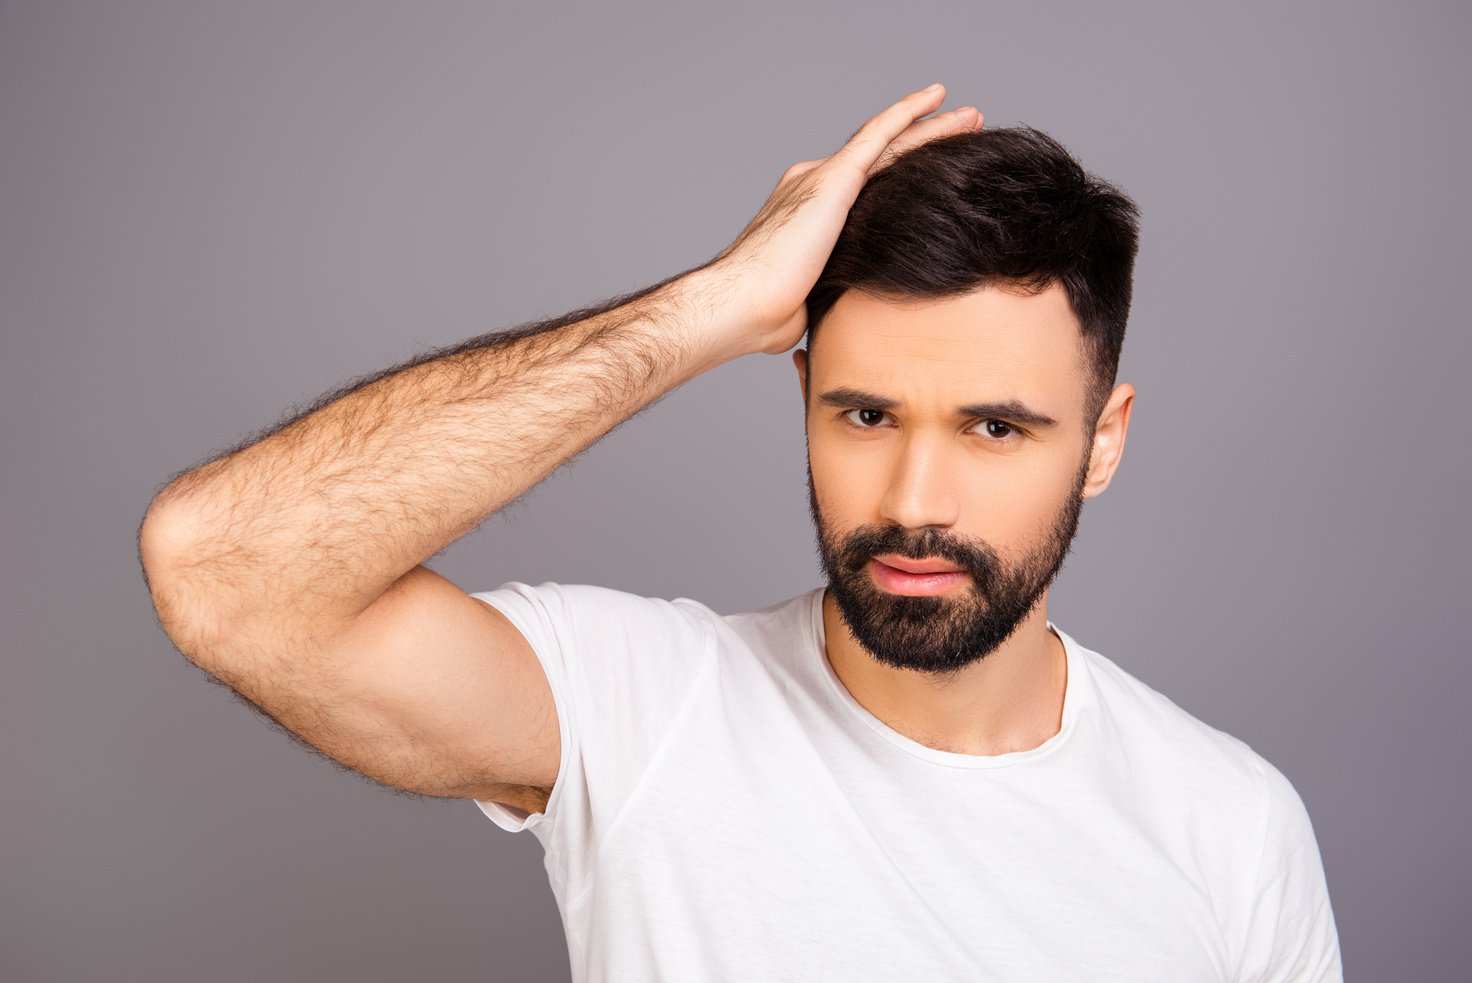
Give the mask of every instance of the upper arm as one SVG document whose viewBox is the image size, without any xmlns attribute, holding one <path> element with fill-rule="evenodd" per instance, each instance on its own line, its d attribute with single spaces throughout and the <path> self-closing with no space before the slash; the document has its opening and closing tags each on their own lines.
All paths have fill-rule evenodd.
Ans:
<svg viewBox="0 0 1472 983">
<path fill-rule="evenodd" d="M 1251 904 L 1240 978 L 1260 983 L 1339 983 L 1343 976 L 1338 934 L 1317 839 L 1306 806 L 1288 778 L 1272 764 L 1261 761 L 1267 787 L 1267 810 L 1263 842 Z"/>
<path fill-rule="evenodd" d="M 506 801 L 533 812 L 545 801 L 558 775 L 561 738 L 552 690 L 534 650 L 518 629 L 499 611 L 422 565 L 409 572 L 345 626 L 294 651 L 285 646 L 273 661 L 242 660 L 206 667 L 310 745 L 356 771 L 391 786 L 429 795 Z"/>
</svg>

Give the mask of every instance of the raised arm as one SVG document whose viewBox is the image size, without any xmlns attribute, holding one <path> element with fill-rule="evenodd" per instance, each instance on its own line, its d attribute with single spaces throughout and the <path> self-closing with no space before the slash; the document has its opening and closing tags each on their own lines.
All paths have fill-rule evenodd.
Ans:
<svg viewBox="0 0 1472 983">
<path fill-rule="evenodd" d="M 421 565 L 648 404 L 696 375 L 748 352 L 786 352 L 806 329 L 804 303 L 865 180 L 887 157 L 926 139 L 981 125 L 972 108 L 915 122 L 941 103 L 943 89 L 915 92 L 871 119 L 831 157 L 793 165 L 741 236 L 712 261 L 644 290 L 549 321 L 476 338 L 348 386 L 270 432 L 176 478 L 154 499 L 140 528 L 140 555 L 161 625 L 185 655 L 313 746 L 387 785 L 433 794 L 486 796 L 513 787 L 547 788 L 556 774 L 558 741 L 550 691 L 526 642 L 503 617 Z"/>
</svg>

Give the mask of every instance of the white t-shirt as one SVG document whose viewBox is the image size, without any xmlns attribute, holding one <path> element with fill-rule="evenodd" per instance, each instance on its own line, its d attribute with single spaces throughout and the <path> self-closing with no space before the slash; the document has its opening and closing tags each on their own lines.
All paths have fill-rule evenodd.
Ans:
<svg viewBox="0 0 1472 983">
<path fill-rule="evenodd" d="M 759 611 L 723 616 L 696 600 L 649 598 L 600 586 L 510 583 L 476 595 L 505 613 L 529 640 L 549 677 L 563 739 L 560 769 L 545 813 L 477 800 L 480 810 L 506 831 L 529 829 L 539 839 L 568 942 L 573 981 L 1042 981 L 1341 981 L 1341 953 L 1317 843 L 1303 802 L 1287 778 L 1245 743 L 1200 721 L 1049 622 L 1067 650 L 1067 684 L 1060 731 L 1036 748 L 986 757 L 932 749 L 895 731 L 863 708 L 835 675 L 825 655 L 821 587 Z"/>
</svg>

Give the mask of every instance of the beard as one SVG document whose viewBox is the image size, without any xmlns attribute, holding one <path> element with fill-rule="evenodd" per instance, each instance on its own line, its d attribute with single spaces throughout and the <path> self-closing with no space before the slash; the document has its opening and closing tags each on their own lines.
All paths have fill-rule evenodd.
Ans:
<svg viewBox="0 0 1472 983">
<path fill-rule="evenodd" d="M 1029 615 L 1060 570 L 1075 537 L 1083 506 L 1088 464 L 1086 455 L 1069 493 L 1054 516 L 1041 544 L 1010 565 L 1003 563 L 998 550 L 983 541 L 961 539 L 929 526 L 917 535 L 898 525 L 866 525 L 840 537 L 824 523 L 808 466 L 809 500 L 822 567 L 842 620 L 862 647 L 884 665 L 940 676 L 952 675 L 995 651 Z M 960 567 L 971 575 L 964 589 L 939 595 L 909 596 L 890 593 L 877 586 L 866 566 L 875 556 L 887 553 L 911 559 L 940 558 Z"/>
</svg>

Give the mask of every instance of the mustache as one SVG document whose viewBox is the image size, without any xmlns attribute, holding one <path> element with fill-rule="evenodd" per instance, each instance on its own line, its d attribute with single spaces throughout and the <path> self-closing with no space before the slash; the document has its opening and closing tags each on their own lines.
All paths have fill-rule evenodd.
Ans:
<svg viewBox="0 0 1472 983">
<path fill-rule="evenodd" d="M 845 565 L 854 570 L 862 569 L 876 555 L 890 553 L 904 558 L 917 560 L 938 558 L 954 564 L 983 578 L 995 568 L 995 552 L 984 546 L 975 546 L 945 535 L 934 528 L 927 529 L 918 536 L 910 535 L 902 527 L 862 527 L 849 534 L 844 540 L 840 551 Z"/>
</svg>

